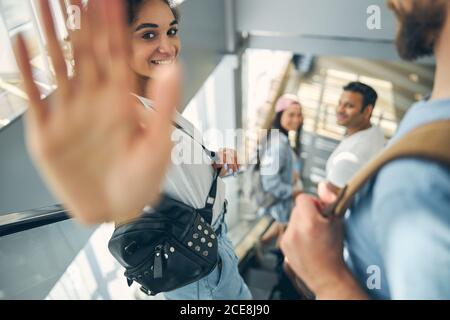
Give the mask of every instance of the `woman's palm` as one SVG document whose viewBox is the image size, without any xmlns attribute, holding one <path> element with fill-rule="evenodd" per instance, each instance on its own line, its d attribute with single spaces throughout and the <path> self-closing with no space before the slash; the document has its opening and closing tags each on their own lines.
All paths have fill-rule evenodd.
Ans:
<svg viewBox="0 0 450 320">
<path fill-rule="evenodd" d="M 96 0 L 82 21 L 82 28 L 74 33 L 73 42 L 76 65 L 75 77 L 68 80 L 64 59 L 58 44 L 47 0 L 42 0 L 42 15 L 50 54 L 55 69 L 58 89 L 52 97 L 44 101 L 40 100 L 40 95 L 33 81 L 27 51 L 23 40 L 19 37 L 16 48 L 16 53 L 30 100 L 30 108 L 27 114 L 27 141 L 30 152 L 50 187 L 74 216 L 83 222 L 94 223 L 136 217 L 145 205 L 156 201 L 169 159 L 171 147 L 170 136 L 172 115 L 179 98 L 179 73 L 174 67 L 162 71 L 150 90 L 158 94 L 152 97 L 159 112 L 149 114 L 144 117 L 138 108 L 142 108 L 137 99 L 129 93 L 134 90 L 131 74 L 127 62 L 129 53 L 121 0 Z"/>
</svg>

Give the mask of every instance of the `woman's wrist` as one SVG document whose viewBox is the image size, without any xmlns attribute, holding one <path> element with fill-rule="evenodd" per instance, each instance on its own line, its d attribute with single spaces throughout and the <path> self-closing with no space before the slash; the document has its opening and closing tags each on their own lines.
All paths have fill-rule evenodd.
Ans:
<svg viewBox="0 0 450 320">
<path fill-rule="evenodd" d="M 122 225 L 126 224 L 138 218 L 142 215 L 142 214 L 141 210 L 140 212 L 133 212 L 114 217 L 114 222 L 116 226 L 116 227 Z"/>
</svg>

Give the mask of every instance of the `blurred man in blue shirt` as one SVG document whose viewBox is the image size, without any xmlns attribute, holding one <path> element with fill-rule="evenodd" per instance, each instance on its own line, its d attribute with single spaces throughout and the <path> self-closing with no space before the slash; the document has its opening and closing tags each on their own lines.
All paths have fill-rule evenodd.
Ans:
<svg viewBox="0 0 450 320">
<path fill-rule="evenodd" d="M 450 299 L 450 168 L 437 162 L 411 158 L 394 161 L 384 167 L 358 194 L 344 221 L 337 219 L 326 220 L 318 212 L 316 199 L 302 194 L 298 198 L 282 246 L 290 265 L 298 276 L 302 278 L 319 299 Z M 439 120 L 450 119 L 450 0 L 388 0 L 389 6 L 396 14 L 399 24 L 397 45 L 400 56 L 408 61 L 435 53 L 437 67 L 433 91 L 428 99 L 415 104 L 404 118 L 391 144 L 418 126 Z M 450 148 L 450 142 L 441 148 Z M 348 255 L 343 256 L 344 246 Z"/>
</svg>

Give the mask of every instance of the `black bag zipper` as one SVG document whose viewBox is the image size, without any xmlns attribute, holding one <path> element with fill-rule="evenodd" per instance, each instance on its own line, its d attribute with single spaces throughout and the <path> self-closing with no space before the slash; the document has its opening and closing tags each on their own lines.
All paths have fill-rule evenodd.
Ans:
<svg viewBox="0 0 450 320">
<path fill-rule="evenodd" d="M 164 253 L 164 246 L 162 245 L 158 245 L 155 250 L 154 253 L 154 259 L 153 268 L 154 276 L 153 274 L 154 279 L 159 279 L 163 277 L 163 272 L 162 257 Z"/>
</svg>

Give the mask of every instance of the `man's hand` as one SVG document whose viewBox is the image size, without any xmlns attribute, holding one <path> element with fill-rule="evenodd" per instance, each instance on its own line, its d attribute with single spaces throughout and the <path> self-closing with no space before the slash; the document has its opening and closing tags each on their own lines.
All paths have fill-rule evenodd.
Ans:
<svg viewBox="0 0 450 320">
<path fill-rule="evenodd" d="M 329 182 L 327 181 L 322 181 L 320 182 L 319 182 L 317 191 L 320 201 L 325 205 L 330 205 L 337 201 L 338 196 L 341 191 L 341 189 L 335 186 Z"/>
<path fill-rule="evenodd" d="M 338 218 L 325 219 L 319 212 L 323 209 L 318 199 L 302 194 L 297 197 L 296 206 L 293 211 L 286 231 L 281 242 L 281 248 L 285 255 L 288 264 L 316 295 L 318 299 L 339 298 L 352 298 L 356 293 L 360 299 L 365 297 L 352 278 L 343 260 L 343 222 Z"/>
<path fill-rule="evenodd" d="M 294 190 L 293 193 L 292 198 L 293 196 L 293 201 L 295 202 L 297 197 L 304 192 L 302 191 L 304 190 Z"/>
<path fill-rule="evenodd" d="M 145 205 L 152 204 L 157 200 L 170 156 L 171 146 L 170 135 L 172 128 L 171 120 L 180 95 L 179 90 L 180 75 L 177 70 L 167 70 L 153 83 L 149 93 L 158 111 L 150 117 L 143 117 L 138 111 L 138 100 L 129 94 L 134 90 L 132 74 L 128 64 L 130 46 L 128 39 L 123 0 L 97 0 L 89 3 L 89 10 L 82 15 L 81 29 L 71 35 L 76 65 L 74 78 L 69 80 L 65 61 L 58 42 L 48 1 L 40 0 L 42 19 L 50 56 L 53 63 L 58 87 L 57 91 L 50 101 L 42 101 L 37 87 L 33 80 L 28 51 L 23 38 L 19 36 L 15 47 L 15 51 L 29 98 L 29 109 L 26 115 L 26 132 L 28 149 L 50 188 L 76 219 L 86 223 L 99 223 L 114 220 L 122 220 L 139 215 Z M 71 2 L 81 7 L 81 0 Z"/>
</svg>

